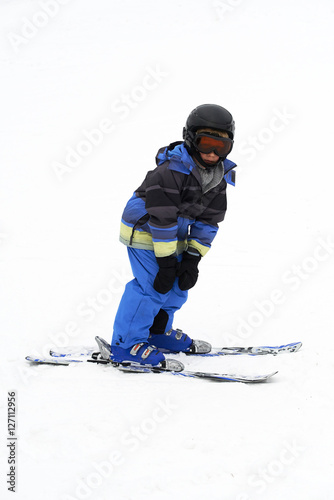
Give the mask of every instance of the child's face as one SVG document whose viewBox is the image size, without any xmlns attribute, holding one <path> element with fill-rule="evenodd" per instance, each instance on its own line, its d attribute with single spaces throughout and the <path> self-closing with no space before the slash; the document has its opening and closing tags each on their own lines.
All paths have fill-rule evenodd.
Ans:
<svg viewBox="0 0 334 500">
<path fill-rule="evenodd" d="M 219 156 L 217 155 L 212 151 L 212 152 L 206 154 L 200 152 L 200 155 L 204 162 L 211 164 L 215 164 L 219 160 Z"/>
</svg>

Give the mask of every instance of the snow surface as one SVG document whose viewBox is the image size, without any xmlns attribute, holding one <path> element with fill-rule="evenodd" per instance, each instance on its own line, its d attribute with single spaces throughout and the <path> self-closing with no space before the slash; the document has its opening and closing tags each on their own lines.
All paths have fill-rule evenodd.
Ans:
<svg viewBox="0 0 334 500">
<path fill-rule="evenodd" d="M 6 361 L 1 363 L 1 498 L 13 498 L 8 488 L 7 392 L 15 390 L 17 403 L 16 494 L 18 500 L 114 499 L 119 500 L 211 499 L 216 500 L 333 500 L 333 294 L 334 290 L 333 173 L 333 2 L 329 0 L 177 1 L 94 0 L 1 0 L 0 5 L 1 27 L 1 170 L 0 258 L 1 262 L 1 339 Z M 110 340 L 114 315 L 130 271 L 124 246 L 118 242 L 119 220 L 125 203 L 153 164 L 157 148 L 182 138 L 182 128 L 189 112 L 198 104 L 215 102 L 232 111 L 236 121 L 236 142 L 230 158 L 239 164 L 236 187 L 228 190 L 229 210 L 210 252 L 201 263 L 200 279 L 174 324 L 194 337 L 210 341 L 214 345 L 274 345 L 303 340 L 303 348 L 298 354 L 259 358 L 241 357 L 185 360 L 191 369 L 252 373 L 280 370 L 270 382 L 257 385 L 211 383 L 168 375 L 124 374 L 105 366 L 79 365 L 67 367 L 29 366 L 24 355 L 45 352 L 52 346 L 92 344 L 96 334 Z M 89 132 L 96 144 L 86 146 Z"/>
</svg>

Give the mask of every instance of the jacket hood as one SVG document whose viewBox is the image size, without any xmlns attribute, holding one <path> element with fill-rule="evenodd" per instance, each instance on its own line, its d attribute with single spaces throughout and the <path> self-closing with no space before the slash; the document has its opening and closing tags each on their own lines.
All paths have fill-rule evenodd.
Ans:
<svg viewBox="0 0 334 500">
<path fill-rule="evenodd" d="M 168 146 L 160 149 L 159 150 L 156 156 L 156 160 L 157 166 L 167 161 L 171 161 L 183 164 L 190 172 L 196 165 L 194 161 L 189 154 L 185 146 L 184 142 L 177 141 L 177 142 L 172 143 Z"/>
</svg>

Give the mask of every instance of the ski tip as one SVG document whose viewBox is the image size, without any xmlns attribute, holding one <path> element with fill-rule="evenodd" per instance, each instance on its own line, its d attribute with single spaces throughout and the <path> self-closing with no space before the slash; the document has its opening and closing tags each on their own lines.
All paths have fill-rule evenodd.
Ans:
<svg viewBox="0 0 334 500">
<path fill-rule="evenodd" d="M 251 376 L 243 376 L 239 377 L 237 375 L 233 381 L 246 383 L 250 384 L 257 383 L 262 383 L 266 382 L 279 372 L 277 371 L 271 372 L 273 373 Z"/>
<path fill-rule="evenodd" d="M 51 349 L 50 350 L 49 352 L 50 356 L 55 357 L 66 357 L 67 355 L 66 353 L 62 353 L 55 351 Z"/>
<path fill-rule="evenodd" d="M 303 344 L 301 343 L 303 342 L 294 342 L 281 347 L 284 349 L 288 352 L 294 353 L 298 351 L 299 351 Z"/>
<path fill-rule="evenodd" d="M 61 348 L 61 350 L 56 350 L 50 349 L 49 353 L 52 357 L 67 358 L 72 358 L 79 357 L 83 358 L 91 355 L 96 351 L 96 347 L 88 346 L 79 346 L 73 347 L 69 346 L 67 347 Z"/>
<path fill-rule="evenodd" d="M 248 377 L 244 377 L 240 379 L 241 382 L 248 383 L 260 383 L 268 381 L 270 379 L 278 373 L 278 371 L 276 371 L 266 374 L 252 376 Z"/>
<path fill-rule="evenodd" d="M 26 356 L 25 359 L 29 362 L 33 364 L 40 364 L 59 365 L 68 366 L 69 364 L 69 362 L 67 361 L 55 358 L 41 358 L 30 356 Z"/>
<path fill-rule="evenodd" d="M 274 372 L 261 376 L 260 374 L 257 378 L 256 375 L 253 380 L 253 382 L 264 382 L 271 378 L 278 373 L 278 371 L 274 371 Z"/>
</svg>

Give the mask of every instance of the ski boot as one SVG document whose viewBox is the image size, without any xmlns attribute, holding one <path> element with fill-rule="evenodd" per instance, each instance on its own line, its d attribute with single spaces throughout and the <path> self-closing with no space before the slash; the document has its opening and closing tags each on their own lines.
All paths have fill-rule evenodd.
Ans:
<svg viewBox="0 0 334 500">
<path fill-rule="evenodd" d="M 156 347 L 162 352 L 168 353 L 173 353 L 182 352 L 192 354 L 202 354 L 207 353 L 211 351 L 211 345 L 207 342 L 200 340 L 193 340 L 180 329 L 172 329 L 167 332 L 163 334 L 157 334 L 151 333 L 148 340 L 151 345 Z"/>
<path fill-rule="evenodd" d="M 174 371 L 178 372 L 184 370 L 184 365 L 179 361 L 171 359 L 166 359 L 163 353 L 153 345 L 151 345 L 147 342 L 140 342 L 129 348 L 125 349 L 116 345 L 112 345 L 110 359 L 112 363 L 120 364 L 123 366 L 139 366 L 137 365 L 155 368 L 168 371 Z"/>
</svg>

